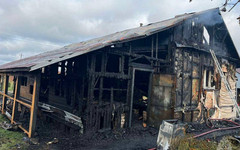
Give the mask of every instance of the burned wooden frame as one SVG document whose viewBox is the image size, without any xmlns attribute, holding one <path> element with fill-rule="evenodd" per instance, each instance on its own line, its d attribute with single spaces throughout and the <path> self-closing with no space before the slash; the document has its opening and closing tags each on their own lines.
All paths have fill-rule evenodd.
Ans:
<svg viewBox="0 0 240 150">
<path fill-rule="evenodd" d="M 36 121 L 38 104 L 39 96 L 40 80 L 39 72 L 38 74 L 35 74 L 34 79 L 33 92 L 31 101 L 24 102 L 24 101 L 19 99 L 20 81 L 20 75 L 18 74 L 1 74 L 1 76 L 5 76 L 4 81 L 4 92 L 0 92 L 0 95 L 2 95 L 2 111 L 1 109 L 2 114 L 4 114 L 10 119 L 12 124 L 18 124 L 19 127 L 30 137 L 32 137 L 34 130 L 35 132 L 36 125 Z M 18 104 L 22 105 L 30 109 L 29 128 L 30 129 L 25 129 L 22 125 L 15 121 L 16 110 L 18 106 Z M 7 89 L 9 80 L 9 75 L 14 75 L 14 76 L 16 79 L 14 86 L 14 96 L 8 95 Z M 6 110 L 6 99 L 13 101 L 13 106 L 11 114 Z"/>
<path fill-rule="evenodd" d="M 204 81 L 204 70 L 209 69 L 214 70 L 214 64 L 208 49 L 213 49 L 220 60 L 226 59 L 230 67 L 228 76 L 233 78 L 234 70 L 238 66 L 239 60 L 234 45 L 218 10 L 213 9 L 208 12 L 199 13 L 196 15 L 190 14 L 178 16 L 165 22 L 161 22 L 121 32 L 101 38 L 68 46 L 56 51 L 31 58 L 31 63 L 25 63 L 33 65 L 28 68 L 11 68 L 13 64 L 7 65 L 0 70 L 6 78 L 4 81 L 4 90 L 0 93 L 3 102 L 2 107 L 2 113 L 6 113 L 6 99 L 11 99 L 13 102 L 12 117 L 11 119 L 12 123 L 17 123 L 16 120 L 15 110 L 18 103 L 30 108 L 29 130 L 24 130 L 30 136 L 32 136 L 36 123 L 36 115 L 37 108 L 49 117 L 58 119 L 75 125 L 86 131 L 92 131 L 105 130 L 132 126 L 133 101 L 135 76 L 136 71 L 145 71 L 149 72 L 148 96 L 150 105 L 148 109 L 151 120 L 150 125 L 158 126 L 161 119 L 167 119 L 176 118 L 185 121 L 196 121 L 202 111 L 197 108 L 202 102 L 202 98 L 206 89 L 203 85 Z M 31 91 L 32 96 L 29 104 L 19 98 L 19 76 L 34 76 L 34 83 L 31 87 L 27 85 L 25 92 Z M 8 85 L 9 75 L 16 76 L 15 90 L 14 95 L 8 95 Z M 205 18 L 211 13 L 214 23 L 205 22 Z M 214 90 L 220 89 L 221 82 L 219 77 L 214 84 L 218 87 Z M 161 113 L 171 114 L 164 117 L 160 118 Z M 203 34 L 205 29 L 209 37 Z M 215 70 L 213 76 L 217 78 Z M 51 54 L 51 59 L 48 58 L 48 54 Z M 10 71 L 5 67 L 10 67 Z M 33 61 L 37 60 L 36 65 Z M 154 93 L 153 90 L 159 90 Z M 152 82 L 160 82 L 156 84 Z M 29 92 L 27 96 L 29 100 Z M 151 103 L 153 99 L 155 103 Z"/>
</svg>

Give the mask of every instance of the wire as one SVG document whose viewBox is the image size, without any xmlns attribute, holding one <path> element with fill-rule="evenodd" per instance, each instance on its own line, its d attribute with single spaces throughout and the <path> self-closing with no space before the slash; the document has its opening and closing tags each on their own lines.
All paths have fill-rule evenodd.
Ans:
<svg viewBox="0 0 240 150">
<path fill-rule="evenodd" d="M 238 0 L 228 12 L 230 12 L 240 1 L 240 0 Z"/>
</svg>

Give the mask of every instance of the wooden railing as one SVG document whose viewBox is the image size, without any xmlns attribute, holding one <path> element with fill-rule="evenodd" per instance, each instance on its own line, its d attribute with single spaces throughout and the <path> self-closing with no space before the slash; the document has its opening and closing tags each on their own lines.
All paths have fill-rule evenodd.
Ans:
<svg viewBox="0 0 240 150">
<path fill-rule="evenodd" d="M 18 125 L 18 127 L 24 131 L 28 136 L 28 137 L 32 137 L 32 133 L 34 132 L 36 123 L 36 115 L 38 98 L 39 86 L 37 83 L 39 84 L 39 80 L 37 76 L 36 76 L 34 80 L 33 91 L 32 99 L 31 104 L 26 103 L 21 100 L 17 99 L 19 96 L 20 87 L 19 83 L 19 78 L 17 75 L 16 80 L 15 89 L 14 93 L 14 97 L 11 96 L 7 94 L 8 77 L 7 75 L 5 76 L 4 85 L 3 89 L 4 88 L 3 92 L 0 92 L 0 95 L 2 95 L 2 114 L 4 114 L 11 120 L 11 124 L 17 124 L 17 123 L 14 119 L 16 107 L 16 103 L 18 103 L 30 109 L 30 115 L 29 128 L 28 130 L 23 127 L 22 125 Z M 5 108 L 6 102 L 6 98 L 7 98 L 13 101 L 12 113 L 11 116 L 7 115 L 6 112 Z"/>
</svg>

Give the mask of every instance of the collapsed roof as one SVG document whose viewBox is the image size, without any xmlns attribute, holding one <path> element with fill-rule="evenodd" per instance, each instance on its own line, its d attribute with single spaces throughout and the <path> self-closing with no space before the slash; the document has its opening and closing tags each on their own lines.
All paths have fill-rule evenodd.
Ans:
<svg viewBox="0 0 240 150">
<path fill-rule="evenodd" d="M 212 9 L 196 13 L 190 13 L 176 16 L 176 17 L 171 19 L 159 22 L 148 24 L 148 25 L 130 29 L 108 35 L 90 40 L 82 42 L 69 45 L 59 49 L 47 52 L 37 55 L 23 59 L 11 62 L 0 66 L 0 72 L 17 71 L 33 71 L 46 66 L 65 60 L 87 53 L 118 43 L 122 43 L 128 41 L 134 40 L 146 37 L 151 35 L 171 28 L 180 24 L 184 21 L 191 18 L 213 12 L 214 11 L 220 13 L 218 8 Z M 229 38 L 228 42 L 231 46 L 231 49 L 233 49 L 234 53 L 238 55 L 237 51 L 229 34 Z M 239 56 L 236 57 L 239 59 Z"/>
</svg>

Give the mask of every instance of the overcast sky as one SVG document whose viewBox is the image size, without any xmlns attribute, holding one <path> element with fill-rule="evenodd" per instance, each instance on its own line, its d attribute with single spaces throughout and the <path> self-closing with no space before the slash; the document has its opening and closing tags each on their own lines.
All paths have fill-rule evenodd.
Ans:
<svg viewBox="0 0 240 150">
<path fill-rule="evenodd" d="M 105 35 L 115 32 L 139 26 L 139 22 L 145 24 L 171 18 L 179 14 L 199 11 L 222 6 L 225 0 L 194 0 L 190 4 L 188 0 L 64 0 L 0 0 L 0 64 L 6 63 L 15 60 L 20 59 L 21 54 L 23 58 L 47 51 L 59 48 L 65 45 L 78 42 Z M 240 52 L 240 27 L 236 19 L 240 14 L 240 3 L 231 12 L 222 14 L 237 48 Z M 233 3 L 238 0 L 232 0 Z"/>
</svg>

